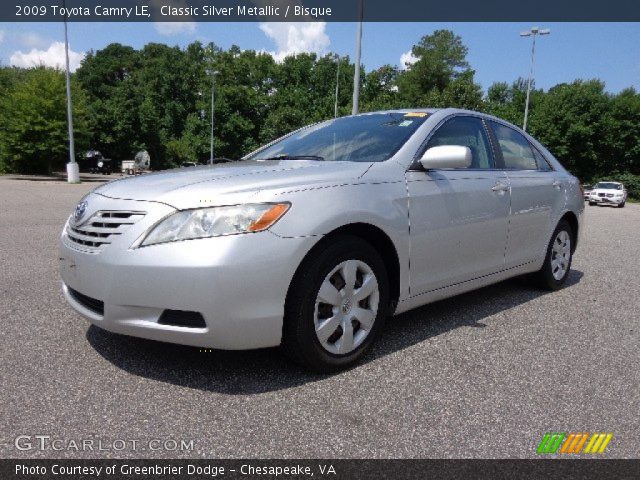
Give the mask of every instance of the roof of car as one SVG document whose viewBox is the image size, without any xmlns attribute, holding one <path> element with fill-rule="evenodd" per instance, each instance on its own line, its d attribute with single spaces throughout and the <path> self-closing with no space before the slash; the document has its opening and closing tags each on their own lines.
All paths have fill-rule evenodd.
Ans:
<svg viewBox="0 0 640 480">
<path fill-rule="evenodd" d="M 416 108 L 393 109 L 358 113 L 359 116 L 374 114 L 393 114 L 391 113 L 399 114 L 422 113 L 427 113 L 432 115 L 439 112 L 443 112 L 451 114 L 471 114 L 505 123 L 509 123 L 504 120 L 487 113 L 458 108 L 446 107 L 448 108 L 438 108 L 418 107 Z"/>
<path fill-rule="evenodd" d="M 362 115 L 379 114 L 401 113 L 403 114 L 415 112 L 418 113 L 428 113 L 432 114 L 438 111 L 444 109 L 436 108 L 409 108 L 405 109 L 396 109 L 382 110 L 366 112 L 362 112 L 356 115 L 364 116 Z"/>
</svg>

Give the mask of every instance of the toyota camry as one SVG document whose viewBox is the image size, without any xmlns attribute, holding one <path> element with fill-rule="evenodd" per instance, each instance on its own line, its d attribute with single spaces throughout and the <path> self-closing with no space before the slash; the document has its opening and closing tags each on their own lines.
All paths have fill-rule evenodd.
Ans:
<svg viewBox="0 0 640 480">
<path fill-rule="evenodd" d="M 579 183 L 542 144 L 520 129 L 489 115 L 454 109 L 417 109 L 376 112 L 329 120 L 299 129 L 233 162 L 160 172 L 103 184 L 81 200 L 64 226 L 60 241 L 60 263 L 63 293 L 70 305 L 97 326 L 112 332 L 168 342 L 218 349 L 251 349 L 281 345 L 290 358 L 315 371 L 334 371 L 352 365 L 371 346 L 387 318 L 428 303 L 527 273 L 542 287 L 554 290 L 565 284 L 578 241 L 584 205 Z"/>
</svg>

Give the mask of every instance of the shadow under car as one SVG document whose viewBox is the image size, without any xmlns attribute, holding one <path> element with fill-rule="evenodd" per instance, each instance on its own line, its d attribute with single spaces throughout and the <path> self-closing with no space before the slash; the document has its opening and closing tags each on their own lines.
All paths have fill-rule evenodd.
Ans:
<svg viewBox="0 0 640 480">
<path fill-rule="evenodd" d="M 135 375 L 180 386 L 232 395 L 257 394 L 291 388 L 303 384 L 321 380 L 330 376 L 311 373 L 294 364 L 284 357 L 277 348 L 240 351 L 211 350 L 154 341 L 111 333 L 91 325 L 85 336 L 93 348 L 104 358 L 122 370 Z M 410 347 L 427 339 L 461 327 L 485 328 L 484 319 L 550 293 L 529 286 L 526 278 L 519 277 L 427 305 L 388 319 L 373 347 L 354 368 L 390 354 Z M 580 282 L 584 273 L 572 269 L 563 288 L 570 288 Z"/>
</svg>

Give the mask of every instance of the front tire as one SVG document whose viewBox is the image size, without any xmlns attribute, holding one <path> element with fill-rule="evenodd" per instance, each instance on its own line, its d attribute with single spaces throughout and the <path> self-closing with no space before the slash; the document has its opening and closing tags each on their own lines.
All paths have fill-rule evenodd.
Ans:
<svg viewBox="0 0 640 480">
<path fill-rule="evenodd" d="M 589 201 L 589 206 L 595 206 L 596 204 L 595 202 Z"/>
<path fill-rule="evenodd" d="M 541 288 L 552 291 L 560 289 L 565 283 L 570 271 L 572 261 L 573 249 L 573 232 L 571 226 L 566 220 L 561 220 L 555 230 L 550 241 L 542 268 L 533 275 L 536 282 Z"/>
<path fill-rule="evenodd" d="M 286 302 L 282 346 L 286 354 L 295 361 L 308 369 L 319 372 L 334 372 L 348 367 L 356 362 L 372 344 L 381 328 L 388 313 L 389 297 L 388 278 L 384 263 L 378 252 L 367 242 L 352 236 L 341 236 L 333 239 L 303 262 L 294 276 Z"/>
<path fill-rule="evenodd" d="M 619 204 L 619 208 L 624 208 L 624 207 L 626 203 L 626 201 L 623 201 L 623 202 Z"/>
</svg>

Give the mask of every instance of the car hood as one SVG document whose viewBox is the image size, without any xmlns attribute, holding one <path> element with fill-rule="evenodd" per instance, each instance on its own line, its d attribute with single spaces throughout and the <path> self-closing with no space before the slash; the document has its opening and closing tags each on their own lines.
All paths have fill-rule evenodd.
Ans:
<svg viewBox="0 0 640 480">
<path fill-rule="evenodd" d="M 613 194 L 618 193 L 622 194 L 623 192 L 623 190 L 613 189 L 593 189 L 592 188 L 591 193 L 598 193 Z"/>
<path fill-rule="evenodd" d="M 246 200 L 250 197 L 257 197 L 260 192 L 267 191 L 311 188 L 320 185 L 348 183 L 360 177 L 367 171 L 371 164 L 362 162 L 331 162 L 300 160 L 262 161 L 251 161 L 250 160 L 209 166 L 181 168 L 127 178 L 110 182 L 96 189 L 94 193 L 111 198 L 161 202 L 179 209 L 192 208 L 203 205 L 228 204 Z"/>
</svg>

